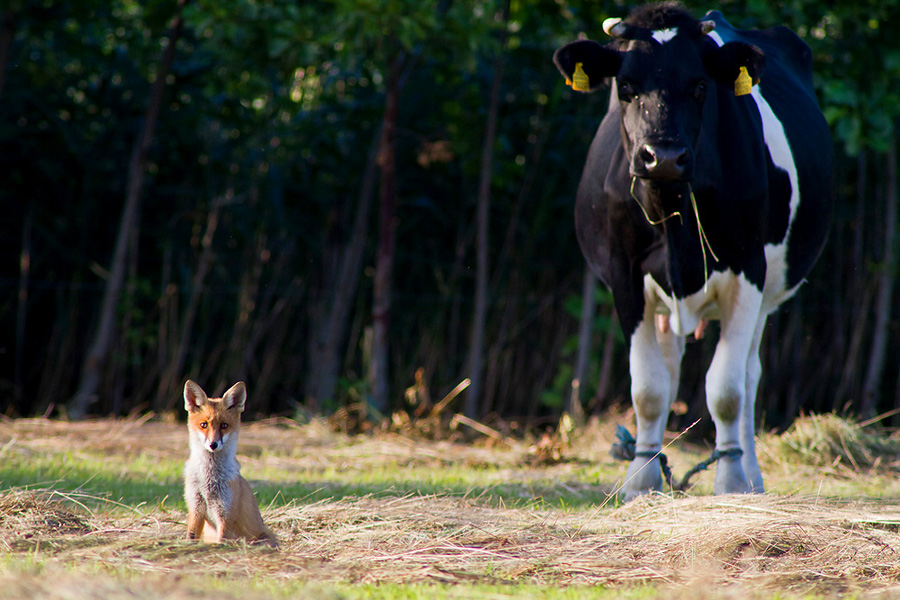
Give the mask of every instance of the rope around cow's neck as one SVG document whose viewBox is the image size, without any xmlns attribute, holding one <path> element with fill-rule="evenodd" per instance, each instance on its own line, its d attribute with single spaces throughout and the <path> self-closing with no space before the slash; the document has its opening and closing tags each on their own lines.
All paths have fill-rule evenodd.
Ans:
<svg viewBox="0 0 900 600">
<path fill-rule="evenodd" d="M 719 260 L 712 248 L 701 222 L 697 202 L 691 185 L 688 183 L 689 194 L 698 229 L 700 240 L 704 269 L 704 293 L 708 292 L 708 284 L 709 274 L 706 250 L 708 249 L 714 260 L 718 262 Z M 647 211 L 641 203 L 634 191 L 637 179 L 637 177 L 633 176 L 630 188 L 630 194 L 643 213 L 648 223 L 653 226 L 660 225 L 677 216 L 683 226 L 683 218 L 680 211 L 676 211 L 656 221 L 651 219 Z"/>
<path fill-rule="evenodd" d="M 697 202 L 690 183 L 688 185 L 691 201 L 697 224 L 701 242 L 701 248 L 703 257 L 704 269 L 704 293 L 708 292 L 708 269 L 706 251 L 707 247 L 715 262 L 719 260 L 712 248 L 706 235 L 701 223 Z"/>
<path fill-rule="evenodd" d="M 637 197 L 634 192 L 635 184 L 636 186 L 637 177 L 633 176 L 630 192 L 631 196 L 635 201 L 641 210 L 649 224 L 654 226 L 659 225 L 677 216 L 683 226 L 683 219 L 680 211 L 676 211 L 665 217 L 659 220 L 655 221 L 652 220 L 646 210 Z"/>
</svg>

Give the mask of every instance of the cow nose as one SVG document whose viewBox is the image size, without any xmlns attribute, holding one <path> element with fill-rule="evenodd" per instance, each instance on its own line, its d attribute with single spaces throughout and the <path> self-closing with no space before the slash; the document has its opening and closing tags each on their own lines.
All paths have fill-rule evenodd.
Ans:
<svg viewBox="0 0 900 600">
<path fill-rule="evenodd" d="M 686 178 L 690 164 L 690 156 L 688 150 L 685 146 L 672 144 L 644 144 L 639 151 L 639 159 L 648 178 L 666 180 L 680 180 Z"/>
</svg>

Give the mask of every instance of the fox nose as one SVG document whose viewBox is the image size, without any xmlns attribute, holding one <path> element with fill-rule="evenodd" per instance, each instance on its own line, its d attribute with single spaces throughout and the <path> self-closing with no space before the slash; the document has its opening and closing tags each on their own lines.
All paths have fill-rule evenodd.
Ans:
<svg viewBox="0 0 900 600">
<path fill-rule="evenodd" d="M 638 153 L 638 164 L 642 167 L 646 177 L 654 179 L 669 180 L 678 180 L 685 179 L 689 169 L 691 160 L 688 148 L 680 144 L 663 143 L 659 144 L 643 144 Z"/>
<path fill-rule="evenodd" d="M 217 450 L 221 444 L 221 443 L 217 441 L 213 441 L 209 443 L 209 449 L 213 451 Z"/>
</svg>

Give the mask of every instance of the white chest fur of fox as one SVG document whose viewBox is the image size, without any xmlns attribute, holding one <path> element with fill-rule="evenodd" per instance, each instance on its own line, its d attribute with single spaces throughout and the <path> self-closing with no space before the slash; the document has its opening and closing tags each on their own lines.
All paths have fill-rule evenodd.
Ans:
<svg viewBox="0 0 900 600">
<path fill-rule="evenodd" d="M 248 483 L 241 475 L 236 456 L 240 419 L 246 400 L 246 388 L 243 382 L 236 383 L 220 398 L 209 398 L 196 382 L 188 380 L 184 388 L 185 407 L 188 413 L 190 456 L 185 465 L 185 498 L 188 509 L 187 535 L 189 539 L 201 539 L 218 543 L 228 539 L 244 539 L 250 542 L 267 544 L 277 548 L 277 538 L 264 523 L 256 500 Z"/>
</svg>

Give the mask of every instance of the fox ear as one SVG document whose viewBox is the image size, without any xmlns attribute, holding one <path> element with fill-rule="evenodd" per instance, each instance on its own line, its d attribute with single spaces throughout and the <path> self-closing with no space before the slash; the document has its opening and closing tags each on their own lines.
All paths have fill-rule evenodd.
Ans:
<svg viewBox="0 0 900 600">
<path fill-rule="evenodd" d="M 244 382 L 238 382 L 228 389 L 223 396 L 223 401 L 229 410 L 236 410 L 239 412 L 243 412 L 247 394 Z"/>
<path fill-rule="evenodd" d="M 184 387 L 185 408 L 188 412 L 192 412 L 207 402 L 207 396 L 203 389 L 197 384 L 191 380 L 187 380 Z"/>
</svg>

